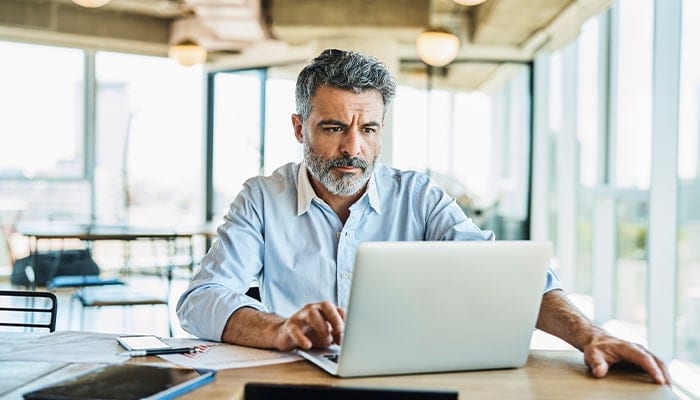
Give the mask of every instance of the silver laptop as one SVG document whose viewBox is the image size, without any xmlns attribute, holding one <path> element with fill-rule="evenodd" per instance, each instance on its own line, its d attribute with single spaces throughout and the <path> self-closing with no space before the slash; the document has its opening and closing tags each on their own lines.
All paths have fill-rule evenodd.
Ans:
<svg viewBox="0 0 700 400">
<path fill-rule="evenodd" d="M 358 247 L 342 345 L 326 349 L 298 350 L 299 354 L 333 375 L 347 377 L 522 367 L 527 360 L 531 336 L 535 325 L 546 277 L 546 272 L 552 253 L 552 243 L 527 241 L 433 241 L 429 242 L 367 242 Z"/>
</svg>

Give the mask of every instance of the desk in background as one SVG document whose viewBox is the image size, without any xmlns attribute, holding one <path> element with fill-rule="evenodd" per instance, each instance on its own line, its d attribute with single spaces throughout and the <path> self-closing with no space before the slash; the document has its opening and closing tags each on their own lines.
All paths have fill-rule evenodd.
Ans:
<svg viewBox="0 0 700 400">
<path fill-rule="evenodd" d="M 77 224 L 63 223 L 42 223 L 40 224 L 19 224 L 16 231 L 30 239 L 30 252 L 33 259 L 32 267 L 36 269 L 39 259 L 39 244 L 40 240 L 75 239 L 87 242 L 102 241 L 120 241 L 127 242 L 139 240 L 157 240 L 169 242 L 169 248 L 174 251 L 174 241 L 181 238 L 189 239 L 190 267 L 192 267 L 194 259 L 192 240 L 194 236 L 201 234 L 201 229 L 188 229 L 184 230 L 172 229 L 147 228 L 122 225 Z M 171 276 L 169 271 L 168 276 L 170 282 Z M 37 288 L 34 283 L 32 289 Z M 38 271 L 34 270 L 36 276 Z"/>
</svg>

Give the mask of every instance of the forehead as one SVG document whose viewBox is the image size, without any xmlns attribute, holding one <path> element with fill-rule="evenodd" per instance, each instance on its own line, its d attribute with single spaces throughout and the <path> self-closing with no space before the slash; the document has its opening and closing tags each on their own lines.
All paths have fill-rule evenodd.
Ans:
<svg viewBox="0 0 700 400">
<path fill-rule="evenodd" d="M 351 90 L 340 89 L 335 87 L 321 86 L 315 92 L 312 100 L 313 104 L 311 114 L 317 113 L 326 117 L 326 114 L 338 114 L 338 116 L 356 113 L 366 114 L 367 117 L 381 119 L 384 110 L 384 106 L 381 94 L 377 89 L 370 89 L 357 93 Z"/>
</svg>

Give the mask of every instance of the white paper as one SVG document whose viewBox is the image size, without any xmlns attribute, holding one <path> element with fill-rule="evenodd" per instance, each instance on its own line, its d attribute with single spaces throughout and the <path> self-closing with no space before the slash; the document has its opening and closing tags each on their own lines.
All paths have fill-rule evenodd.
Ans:
<svg viewBox="0 0 700 400">
<path fill-rule="evenodd" d="M 211 369 L 216 370 L 251 367 L 298 361 L 300 357 L 294 354 L 253 348 L 229 344 L 192 339 L 182 339 L 180 340 L 168 340 L 172 344 L 183 344 L 194 345 L 198 348 L 196 352 L 187 354 L 169 354 L 159 355 L 159 357 L 165 360 L 178 365 L 194 368 Z"/>
<path fill-rule="evenodd" d="M 0 360 L 61 362 L 82 363 L 121 363 L 129 360 L 128 356 L 120 355 L 124 350 L 118 344 L 116 340 L 117 334 L 110 334 L 90 332 L 70 331 L 62 331 L 35 337 L 21 333 L 17 334 L 16 338 L 24 337 L 23 341 L 10 340 L 3 341 L 4 337 L 0 337 L 0 343 L 7 346 L 4 351 L 0 351 Z"/>
</svg>

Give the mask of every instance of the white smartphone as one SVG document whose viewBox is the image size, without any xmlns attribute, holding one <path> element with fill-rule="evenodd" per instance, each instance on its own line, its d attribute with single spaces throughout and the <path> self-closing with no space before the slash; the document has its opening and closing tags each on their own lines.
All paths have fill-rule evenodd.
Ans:
<svg viewBox="0 0 700 400">
<path fill-rule="evenodd" d="M 167 343 L 157 336 L 153 335 L 128 335 L 124 336 L 119 336 L 117 339 L 118 343 L 124 348 L 129 351 L 131 356 L 141 356 L 158 354 L 177 353 L 186 353 L 195 351 L 195 347 L 193 346 L 174 347 Z"/>
</svg>

